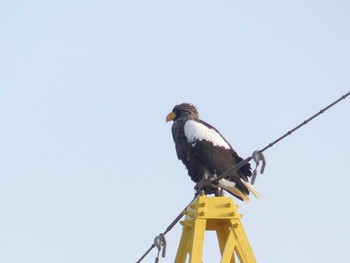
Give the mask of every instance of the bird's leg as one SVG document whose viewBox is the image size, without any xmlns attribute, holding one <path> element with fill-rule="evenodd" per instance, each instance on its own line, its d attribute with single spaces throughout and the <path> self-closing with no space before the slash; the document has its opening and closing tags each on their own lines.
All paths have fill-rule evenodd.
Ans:
<svg viewBox="0 0 350 263">
<path fill-rule="evenodd" d="M 215 197 L 216 196 L 223 196 L 224 194 L 224 192 L 222 188 L 221 187 L 217 187 L 217 186 L 217 184 L 213 184 L 213 187 L 216 187 L 214 190 Z M 213 180 L 214 179 L 217 178 L 216 170 L 215 169 L 212 175 Z"/>
<path fill-rule="evenodd" d="M 207 172 L 205 172 L 202 177 L 202 180 L 198 181 L 196 186 L 199 191 L 201 191 L 198 193 L 202 193 L 207 195 L 210 194 L 215 194 L 217 187 L 215 184 L 214 186 L 212 182 L 213 178 L 213 176 L 211 173 L 209 177 Z"/>
<path fill-rule="evenodd" d="M 220 187 L 219 187 L 215 189 L 215 195 L 216 197 L 220 196 L 224 196 L 224 192 L 222 188 Z"/>
<path fill-rule="evenodd" d="M 205 191 L 198 186 L 198 183 L 197 183 L 194 188 L 195 192 L 195 197 L 199 195 L 205 195 Z"/>
</svg>

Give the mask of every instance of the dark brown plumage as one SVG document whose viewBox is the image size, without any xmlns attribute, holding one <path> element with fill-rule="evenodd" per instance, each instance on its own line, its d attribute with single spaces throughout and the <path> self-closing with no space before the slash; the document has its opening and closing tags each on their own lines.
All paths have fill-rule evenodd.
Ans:
<svg viewBox="0 0 350 263">
<path fill-rule="evenodd" d="M 172 111 L 167 116 L 166 121 L 173 121 L 172 129 L 172 133 L 178 159 L 185 165 L 192 180 L 197 183 L 202 179 L 205 174 L 210 177 L 215 173 L 219 175 L 243 160 L 233 149 L 219 131 L 209 124 L 200 119 L 196 108 L 193 104 L 184 103 L 175 106 Z M 220 181 L 219 185 L 226 190 L 240 199 L 247 201 L 249 192 L 253 190 L 252 186 L 248 182 L 248 178 L 252 175 L 249 162 L 236 172 L 231 173 L 227 178 Z M 227 184 L 232 187 L 227 187 Z"/>
</svg>

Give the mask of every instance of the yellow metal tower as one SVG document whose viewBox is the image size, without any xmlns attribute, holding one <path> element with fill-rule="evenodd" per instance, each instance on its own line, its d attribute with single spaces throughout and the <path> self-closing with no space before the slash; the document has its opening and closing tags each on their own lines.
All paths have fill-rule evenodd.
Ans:
<svg viewBox="0 0 350 263">
<path fill-rule="evenodd" d="M 242 216 L 237 212 L 238 205 L 235 204 L 231 198 L 223 196 L 215 197 L 210 197 L 202 195 L 193 200 L 184 212 L 185 216 L 185 220 L 180 222 L 183 226 L 183 230 L 175 261 L 175 263 L 185 263 L 188 255 L 189 257 L 189 263 L 202 263 L 202 254 L 204 241 L 205 231 L 216 231 L 221 255 L 221 263 L 235 263 L 235 253 L 241 263 L 257 263 L 240 220 Z"/>
</svg>

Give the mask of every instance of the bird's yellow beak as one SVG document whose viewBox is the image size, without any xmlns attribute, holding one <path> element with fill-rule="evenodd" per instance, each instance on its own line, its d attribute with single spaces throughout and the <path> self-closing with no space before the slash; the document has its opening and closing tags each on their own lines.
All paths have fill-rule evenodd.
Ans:
<svg viewBox="0 0 350 263">
<path fill-rule="evenodd" d="M 176 114 L 173 112 L 169 113 L 166 117 L 166 122 L 168 122 L 175 119 L 176 118 Z"/>
</svg>

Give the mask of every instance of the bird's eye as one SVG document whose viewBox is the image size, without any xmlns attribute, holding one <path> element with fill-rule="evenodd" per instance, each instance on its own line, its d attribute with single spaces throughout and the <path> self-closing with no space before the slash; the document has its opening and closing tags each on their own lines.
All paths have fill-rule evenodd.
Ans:
<svg viewBox="0 0 350 263">
<path fill-rule="evenodd" d="M 176 119 L 180 117 L 181 115 L 181 111 L 177 109 L 174 109 L 173 112 L 175 113 L 176 117 Z"/>
</svg>

